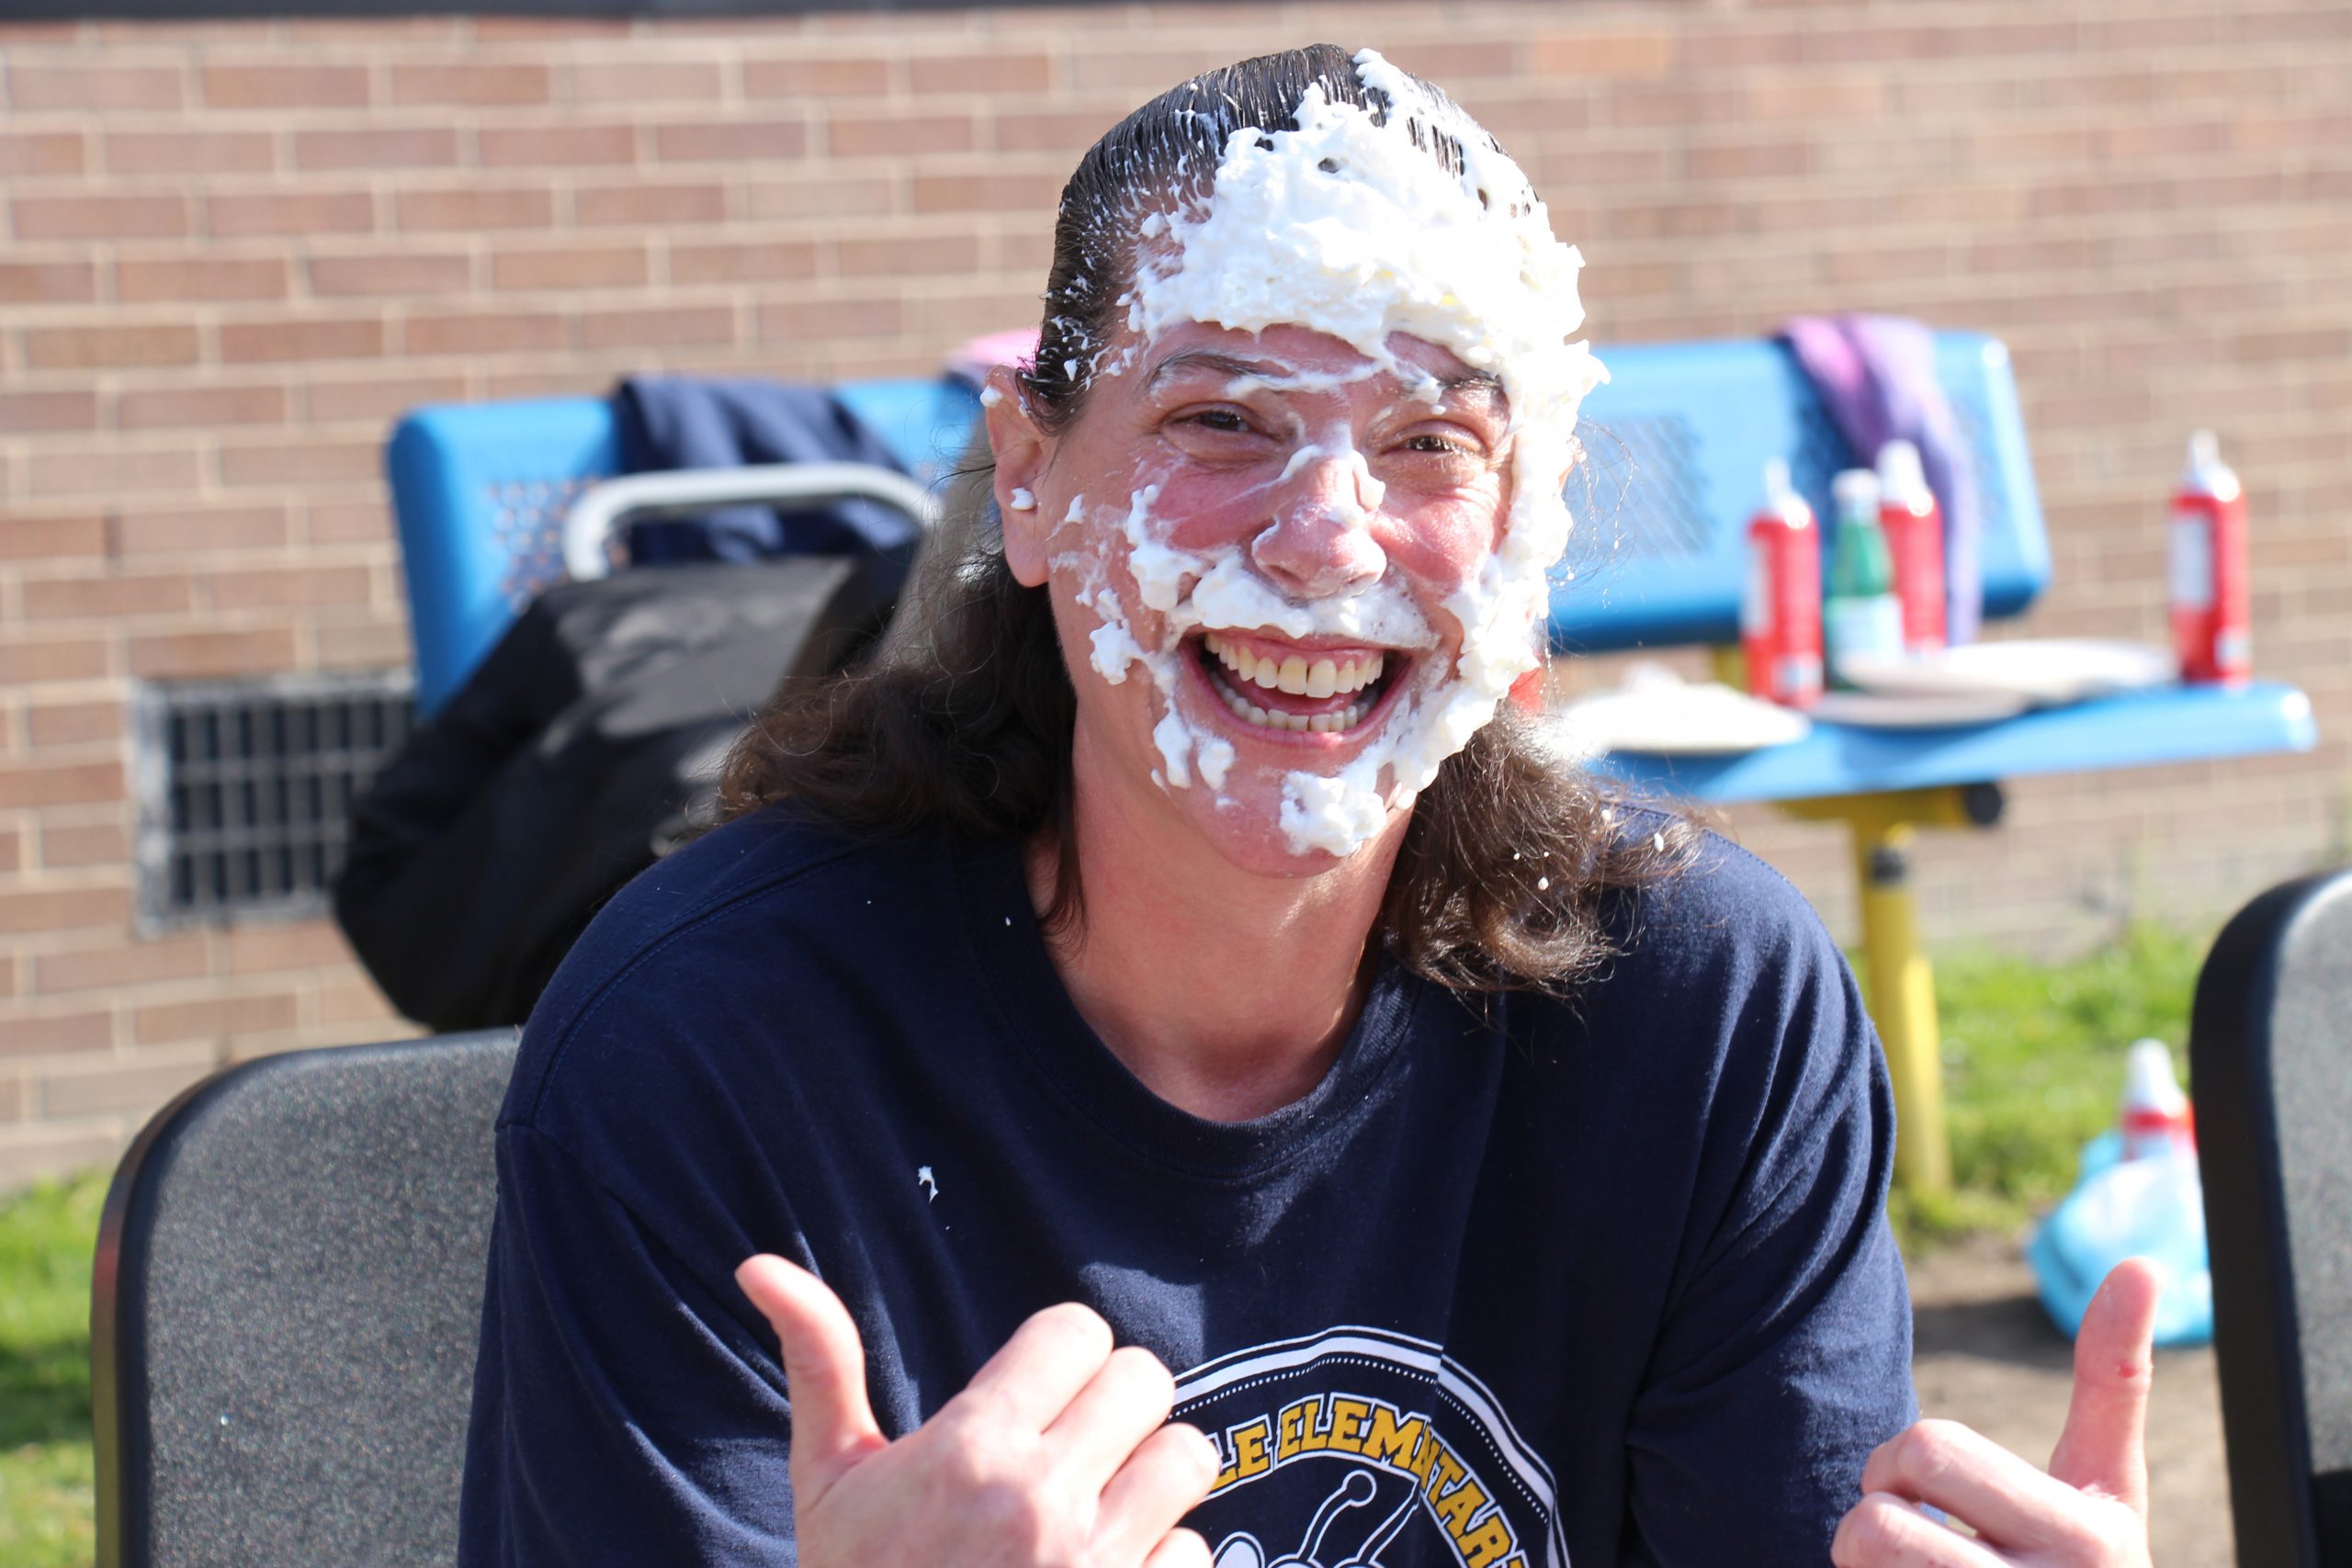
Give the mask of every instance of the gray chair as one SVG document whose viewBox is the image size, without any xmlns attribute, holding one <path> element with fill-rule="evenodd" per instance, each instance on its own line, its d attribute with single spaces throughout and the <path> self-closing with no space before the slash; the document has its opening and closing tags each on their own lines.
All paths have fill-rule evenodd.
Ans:
<svg viewBox="0 0 2352 1568">
<path fill-rule="evenodd" d="M 445 1565 L 453 1560 L 463 1444 L 495 1186 L 492 1128 L 514 1059 L 514 1030 L 390 1044 L 306 1051 L 252 1061 L 207 1078 L 154 1117 L 122 1160 L 106 1202 L 96 1256 L 92 1323 L 98 1553 L 103 1568 L 340 1563 Z"/>
<path fill-rule="evenodd" d="M 2250 1568 L 2317 1568 L 2352 1563 L 2352 873 L 2335 873 L 2285 885 L 2256 897 L 2222 931 L 2198 979 L 2189 1052 L 2214 1283 L 2217 1352 L 2238 1560 Z"/>
</svg>

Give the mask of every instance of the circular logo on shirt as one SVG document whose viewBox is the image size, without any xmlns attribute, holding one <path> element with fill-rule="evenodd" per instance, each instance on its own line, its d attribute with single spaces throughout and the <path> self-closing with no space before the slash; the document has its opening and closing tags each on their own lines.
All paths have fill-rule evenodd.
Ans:
<svg viewBox="0 0 2352 1568">
<path fill-rule="evenodd" d="M 1226 1355 L 1179 1377 L 1173 1415 L 1209 1434 L 1223 1462 L 1212 1494 L 1186 1520 L 1211 1543 L 1216 1568 L 1401 1568 L 1450 1563 L 1464 1568 L 1568 1568 L 1551 1472 L 1516 1432 L 1490 1391 L 1430 1342 L 1374 1328 L 1345 1326 Z"/>
</svg>

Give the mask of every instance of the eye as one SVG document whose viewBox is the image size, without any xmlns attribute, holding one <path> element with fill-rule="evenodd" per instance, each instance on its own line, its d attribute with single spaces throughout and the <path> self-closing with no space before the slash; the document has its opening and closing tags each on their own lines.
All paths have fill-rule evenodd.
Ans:
<svg viewBox="0 0 2352 1568">
<path fill-rule="evenodd" d="M 1244 434 L 1251 430 L 1249 423 L 1241 414 L 1232 409 L 1214 408 L 1200 411 L 1182 416 L 1182 421 L 1205 430 L 1229 434 Z"/>
<path fill-rule="evenodd" d="M 1476 447 L 1466 439 L 1436 433 L 1419 433 L 1408 437 L 1402 444 L 1404 449 L 1412 452 L 1437 455 L 1476 455 Z"/>
</svg>

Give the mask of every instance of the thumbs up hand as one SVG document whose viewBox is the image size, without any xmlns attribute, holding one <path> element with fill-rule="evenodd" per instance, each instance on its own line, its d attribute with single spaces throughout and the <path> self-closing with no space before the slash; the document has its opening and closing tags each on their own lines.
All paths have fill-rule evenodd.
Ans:
<svg viewBox="0 0 2352 1568">
<path fill-rule="evenodd" d="M 2132 1258 L 2113 1269 L 2088 1307 L 2076 1337 L 2073 1392 L 2067 1419 L 2046 1474 L 1961 1424 L 1923 1420 L 1874 1450 L 1863 1470 L 1863 1500 L 1841 1520 L 1831 1550 L 1838 1568 L 2149 1568 L 2143 1438 L 2154 1315 L 2161 1281 L 2147 1261 Z M 1919 1505 L 1939 1508 L 1977 1531 L 1973 1540 L 1935 1521 Z"/>
<path fill-rule="evenodd" d="M 864 1348 L 845 1307 L 821 1280 L 778 1258 L 760 1255 L 741 1265 L 736 1280 L 778 1333 L 793 1410 L 790 1466 L 802 1568 L 1207 1568 L 1211 1556 L 1200 1537 L 1177 1523 L 1207 1492 L 1219 1468 L 1214 1447 L 1193 1427 L 1168 1423 L 1174 1382 L 1158 1359 L 1137 1347 L 1114 1348 L 1111 1329 L 1093 1311 L 1074 1303 L 1048 1308 L 1027 1320 L 964 1389 L 919 1428 L 893 1443 L 881 1435 L 865 1393 Z"/>
</svg>

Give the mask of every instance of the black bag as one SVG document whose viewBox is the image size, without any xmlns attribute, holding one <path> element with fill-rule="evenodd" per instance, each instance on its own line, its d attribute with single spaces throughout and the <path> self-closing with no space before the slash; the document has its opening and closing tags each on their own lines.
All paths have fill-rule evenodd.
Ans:
<svg viewBox="0 0 2352 1568">
<path fill-rule="evenodd" d="M 404 1015 L 444 1032 L 519 1023 L 594 910 L 706 817 L 724 750 L 784 678 L 835 671 L 878 633 L 890 607 L 860 557 L 793 557 L 762 563 L 667 566 L 551 587 L 523 614 L 458 693 L 379 775 L 353 812 L 345 862 L 334 887 L 334 915 L 368 972 Z"/>
</svg>

